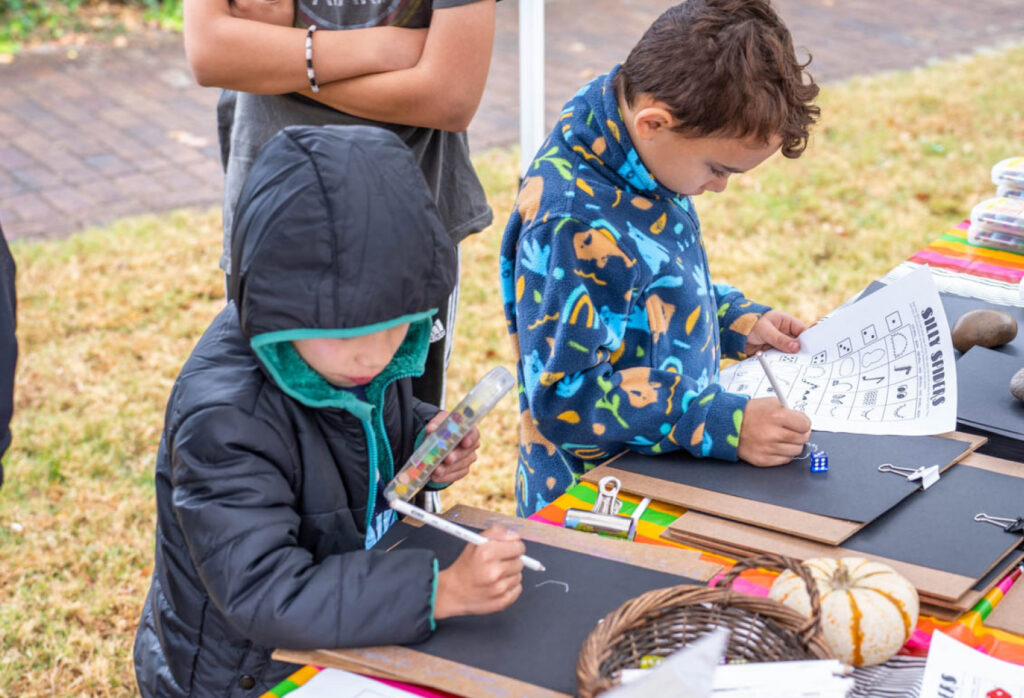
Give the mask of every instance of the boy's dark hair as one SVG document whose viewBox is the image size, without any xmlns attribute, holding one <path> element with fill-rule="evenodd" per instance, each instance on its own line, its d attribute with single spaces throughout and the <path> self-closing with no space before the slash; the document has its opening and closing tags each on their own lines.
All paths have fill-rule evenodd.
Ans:
<svg viewBox="0 0 1024 698">
<path fill-rule="evenodd" d="M 674 130 L 695 137 L 714 135 L 742 138 L 754 137 L 767 144 L 774 135 L 782 136 L 782 155 L 795 159 L 806 149 L 809 128 L 821 111 L 811 103 L 820 90 L 805 69 L 811 58 L 802 64 L 796 58 L 790 33 L 767 0 L 688 0 L 665 11 L 646 32 L 629 54 L 617 77 L 617 87 L 631 106 L 638 95 L 645 93 L 668 105 L 673 116 L 680 122 Z"/>
</svg>

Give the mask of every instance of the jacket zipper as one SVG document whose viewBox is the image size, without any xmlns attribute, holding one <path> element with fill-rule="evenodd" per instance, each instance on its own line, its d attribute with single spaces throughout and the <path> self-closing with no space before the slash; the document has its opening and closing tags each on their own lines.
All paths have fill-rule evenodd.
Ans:
<svg viewBox="0 0 1024 698">
<path fill-rule="evenodd" d="M 412 372 L 398 373 L 388 380 L 382 387 L 380 391 L 380 406 L 371 404 L 371 420 L 360 420 L 367 440 L 368 453 L 370 458 L 370 465 L 368 483 L 368 496 L 365 529 L 369 533 L 376 510 L 377 485 L 380 477 L 379 470 L 377 441 L 375 437 L 373 420 L 375 419 L 379 422 L 381 435 L 384 441 L 384 446 L 390 449 L 390 444 L 383 420 L 383 405 L 387 388 L 395 381 L 414 376 Z M 391 477 L 393 477 L 395 468 L 394 455 L 392 451 L 392 458 Z"/>
</svg>

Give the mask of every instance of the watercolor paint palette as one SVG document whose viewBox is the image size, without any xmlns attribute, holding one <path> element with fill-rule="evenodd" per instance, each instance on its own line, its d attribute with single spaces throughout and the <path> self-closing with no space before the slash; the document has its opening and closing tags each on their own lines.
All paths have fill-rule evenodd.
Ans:
<svg viewBox="0 0 1024 698">
<path fill-rule="evenodd" d="M 998 186 L 1005 186 L 1016 189 L 1024 190 L 1024 157 L 1011 157 L 1000 161 L 993 166 L 991 174 L 992 178 L 992 182 Z"/>
<path fill-rule="evenodd" d="M 980 230 L 996 233 L 1004 233 L 1019 236 L 1024 236 L 1024 200 L 1006 197 L 988 199 L 979 203 L 971 211 L 971 227 Z"/>
<path fill-rule="evenodd" d="M 445 458 L 471 430 L 515 384 L 515 379 L 507 369 L 499 366 L 487 373 L 434 431 L 428 434 L 393 480 L 385 488 L 384 495 L 387 500 L 399 499 L 409 502 L 427 482 L 432 474 Z"/>
</svg>

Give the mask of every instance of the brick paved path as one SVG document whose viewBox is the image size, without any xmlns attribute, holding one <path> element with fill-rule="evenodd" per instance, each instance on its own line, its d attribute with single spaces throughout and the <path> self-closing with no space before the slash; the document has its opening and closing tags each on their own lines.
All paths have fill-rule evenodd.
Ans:
<svg viewBox="0 0 1024 698">
<path fill-rule="evenodd" d="M 219 204 L 222 180 L 214 124 L 217 90 L 200 88 L 191 80 L 178 36 L 152 33 L 133 37 L 126 48 L 86 47 L 76 60 L 67 60 L 63 53 L 38 51 L 0 67 L 0 220 L 8 237 L 55 237 L 130 214 L 162 211 L 183 206 Z M 1002 43 L 1024 41 L 1024 17 L 1020 0 L 774 0 L 799 45 L 814 53 L 813 72 L 818 81 L 834 81 L 857 74 L 909 67 Z M 547 0 L 547 123 L 551 123 L 561 105 L 582 83 L 620 61 L 653 18 L 670 3 L 651 0 Z M 469 132 L 475 150 L 518 142 L 517 2 L 506 0 L 498 5 L 498 32 L 490 77 L 484 100 Z"/>
</svg>

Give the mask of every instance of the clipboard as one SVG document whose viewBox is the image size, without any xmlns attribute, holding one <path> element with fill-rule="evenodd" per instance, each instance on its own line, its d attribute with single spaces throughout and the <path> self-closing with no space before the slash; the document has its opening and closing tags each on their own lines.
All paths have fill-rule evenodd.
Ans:
<svg viewBox="0 0 1024 698">
<path fill-rule="evenodd" d="M 419 645 L 297 651 L 279 649 L 272 655 L 277 660 L 338 668 L 389 679 L 425 685 L 466 696 L 563 696 L 575 693 L 575 670 L 580 644 L 599 619 L 628 599 L 609 595 L 624 592 L 611 587 L 636 586 L 626 598 L 632 598 L 649 589 L 684 583 L 704 583 L 720 571 L 722 566 L 700 560 L 701 552 L 665 546 L 645 545 L 598 536 L 458 505 L 449 510 L 444 517 L 467 527 L 485 528 L 497 522 L 531 542 L 527 549 L 545 563 L 552 574 L 559 574 L 559 566 L 586 564 L 589 568 L 606 570 L 604 579 L 588 573 L 588 588 L 577 589 L 572 602 L 587 605 L 588 613 L 577 617 L 575 624 L 586 629 L 573 647 L 571 638 L 559 636 L 570 623 L 558 624 L 559 615 L 549 615 L 538 619 L 539 630 L 528 647 L 520 643 L 511 649 L 521 653 L 532 653 L 535 662 L 555 663 L 559 673 L 558 688 L 523 678 L 523 674 L 540 673 L 540 669 L 515 659 L 502 644 L 511 634 L 500 629 L 515 623 L 516 604 L 502 612 L 488 616 L 467 616 L 442 621 L 431 639 Z M 432 528 L 406 521 L 395 524 L 378 545 L 383 549 L 393 549 L 412 542 L 419 534 L 431 538 L 442 568 L 449 564 L 442 556 L 460 552 L 465 543 Z M 495 657 L 486 658 L 502 670 L 482 668 L 483 662 L 472 663 L 464 654 L 458 662 L 443 654 L 452 646 L 438 647 L 459 632 L 471 640 L 486 631 L 487 642 L 465 643 Z M 545 575 L 524 571 L 524 594 L 517 603 L 526 601 L 529 588 Z M 564 551 L 563 561 L 552 559 L 552 551 Z M 569 602 L 559 599 L 559 609 L 571 607 Z M 657 583 L 644 589 L 639 587 L 653 579 Z M 453 546 L 452 550 L 442 550 L 442 546 Z"/>
<path fill-rule="evenodd" d="M 967 611 L 989 588 L 976 589 L 977 581 L 990 575 L 992 585 L 1000 580 L 991 572 L 1002 567 L 1007 571 L 1024 556 L 1024 551 L 1016 550 L 1022 541 L 1021 536 L 1002 533 L 995 527 L 977 528 L 985 525 L 972 520 L 971 513 L 985 493 L 973 498 L 964 498 L 962 480 L 974 485 L 983 480 L 989 487 L 1003 485 L 997 495 L 1010 502 L 1019 498 L 1024 502 L 1024 469 L 1020 464 L 976 454 L 964 460 L 954 473 L 922 496 L 887 514 L 839 547 L 826 545 L 794 536 L 688 510 L 662 533 L 667 539 L 736 556 L 745 556 L 769 551 L 797 558 L 858 556 L 877 560 L 891 566 L 910 581 L 928 603 Z M 947 508 L 941 503 L 948 498 L 964 501 L 958 514 L 959 525 L 985 547 L 970 551 L 975 557 L 969 561 L 978 573 L 966 574 L 960 559 L 942 569 L 908 561 L 942 557 L 947 547 L 963 549 L 963 545 L 950 545 L 941 531 L 929 527 L 929 523 L 948 519 Z M 906 556 L 882 555 L 877 551 L 902 548 L 908 552 Z M 1018 482 L 1020 487 L 1005 488 L 1006 482 Z M 935 496 L 941 490 L 942 500 Z"/>
<path fill-rule="evenodd" d="M 627 452 L 612 459 L 583 475 L 583 481 L 596 484 L 601 478 L 610 475 L 619 479 L 624 491 L 682 507 L 831 545 L 839 545 L 874 519 L 915 493 L 921 485 L 884 473 L 871 473 L 872 482 L 891 495 L 889 503 L 876 505 L 872 516 L 855 520 L 820 514 L 683 483 L 681 479 L 692 479 L 694 474 L 681 471 L 689 466 L 700 468 L 705 474 L 717 467 L 724 468 L 722 476 L 736 480 L 751 478 L 751 484 L 772 481 L 779 474 L 796 487 L 807 481 L 806 487 L 814 487 L 816 477 L 831 473 L 809 473 L 807 462 L 795 461 L 779 468 L 757 468 L 744 464 L 700 460 L 688 455 L 667 454 L 655 458 Z M 864 435 L 812 435 L 812 441 L 832 438 L 836 444 L 849 442 L 842 451 L 871 462 L 861 468 L 872 468 L 889 461 L 881 454 L 872 459 L 862 451 L 856 452 L 858 444 L 879 444 L 878 439 L 897 439 L 906 444 L 921 443 L 942 446 L 942 440 L 952 440 L 948 447 L 942 449 L 949 458 L 939 465 L 942 472 L 964 459 L 986 442 L 985 436 L 951 432 L 938 437 L 880 437 Z M 839 489 L 834 495 L 849 498 L 849 493 Z M 799 473 L 783 473 L 780 469 L 800 469 Z M 756 487 L 743 485 L 750 493 L 756 496 Z M 910 459 L 904 464 L 929 465 Z M 841 463 L 829 467 L 842 468 Z M 862 500 L 872 503 L 860 493 Z M 832 458 L 838 460 L 839 451 Z"/>
<path fill-rule="evenodd" d="M 1024 458 L 1024 404 L 1011 394 L 1008 386 L 1013 375 L 1024 366 L 1024 357 L 1014 356 L 976 345 L 957 360 L 958 402 L 958 429 L 965 432 L 979 434 L 987 437 L 990 441 L 979 452 L 998 457 L 1013 459 Z"/>
<path fill-rule="evenodd" d="M 809 559 L 813 557 L 865 557 L 888 565 L 905 577 L 917 588 L 922 602 L 960 612 L 969 610 L 1004 576 L 1024 559 L 1024 550 L 1012 550 L 994 564 L 979 581 L 972 578 L 859 551 L 824 545 L 787 537 L 789 540 L 775 540 L 773 549 L 784 555 L 801 559 Z M 758 545 L 744 546 L 683 532 L 666 530 L 663 534 L 664 539 L 736 558 L 741 558 L 763 554 Z M 741 529 L 732 533 L 746 535 L 763 529 L 737 524 Z M 706 519 L 716 519 L 712 527 L 725 520 L 699 515 Z M 684 524 L 700 526 L 693 519 Z"/>
</svg>

